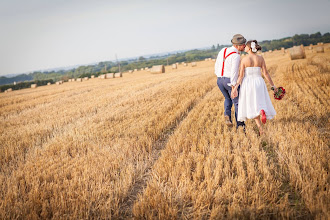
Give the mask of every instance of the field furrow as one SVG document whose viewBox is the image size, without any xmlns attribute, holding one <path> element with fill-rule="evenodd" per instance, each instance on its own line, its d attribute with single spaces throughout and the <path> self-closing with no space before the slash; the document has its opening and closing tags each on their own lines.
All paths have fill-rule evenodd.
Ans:
<svg viewBox="0 0 330 220">
<path fill-rule="evenodd" d="M 270 74 L 276 86 L 283 86 L 287 91 L 283 100 L 274 100 L 270 85 L 266 82 L 272 102 L 277 113 L 274 119 L 266 122 L 264 135 L 260 136 L 254 120 L 247 120 L 246 130 L 227 127 L 224 122 L 223 96 L 217 87 L 213 61 L 198 62 L 196 67 L 179 65 L 177 70 L 167 66 L 165 74 L 151 74 L 146 71 L 139 71 L 132 74 L 125 73 L 122 78 L 108 79 L 93 79 L 81 82 L 74 82 L 9 92 L 0 94 L 0 219 L 182 219 L 330 219 L 329 135 L 330 131 L 329 99 L 330 89 L 329 49 L 320 54 L 306 49 L 306 59 L 290 60 L 289 54 L 278 51 L 263 53 Z"/>
</svg>

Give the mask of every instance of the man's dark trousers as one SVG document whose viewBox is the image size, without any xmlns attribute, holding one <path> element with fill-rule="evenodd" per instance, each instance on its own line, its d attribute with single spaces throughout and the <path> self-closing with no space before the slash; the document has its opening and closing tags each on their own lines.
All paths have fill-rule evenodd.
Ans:
<svg viewBox="0 0 330 220">
<path fill-rule="evenodd" d="M 225 98 L 224 106 L 225 110 L 225 115 L 229 116 L 230 121 L 232 121 L 231 116 L 231 112 L 232 104 L 234 104 L 235 110 L 236 128 L 239 126 L 241 126 L 245 127 L 245 123 L 243 122 L 237 121 L 238 107 L 238 96 L 236 98 L 232 99 L 231 98 L 231 90 L 232 90 L 231 86 L 228 86 L 228 83 L 230 83 L 230 78 L 224 77 L 218 77 L 217 82 L 217 84 L 218 86 Z M 238 93 L 239 95 L 239 87 L 238 89 Z"/>
</svg>

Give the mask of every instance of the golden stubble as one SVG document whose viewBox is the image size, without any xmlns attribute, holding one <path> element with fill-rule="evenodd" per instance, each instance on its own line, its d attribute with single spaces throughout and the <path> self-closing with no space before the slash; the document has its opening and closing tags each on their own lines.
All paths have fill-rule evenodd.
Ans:
<svg viewBox="0 0 330 220">
<path fill-rule="evenodd" d="M 291 61 L 287 55 L 278 50 L 265 55 L 266 63 L 276 85 L 285 87 L 287 93 L 285 99 L 280 101 L 271 99 L 277 112 L 275 119 L 267 122 L 265 135 L 259 138 L 254 121 L 248 121 L 246 132 L 225 126 L 223 116 L 223 96 L 217 87 L 213 61 L 198 62 L 196 67 L 179 65 L 173 71 L 169 65 L 164 74 L 151 74 L 145 71 L 124 74 L 123 78 L 113 79 L 93 79 L 83 82 L 74 82 L 22 90 L 0 95 L 0 187 L 0 219 L 25 218 L 71 218 L 75 219 L 98 218 L 145 218 L 149 219 L 202 218 L 220 219 L 241 218 L 329 218 L 329 135 L 329 68 L 324 62 L 329 63 L 329 49 L 320 55 L 306 50 L 307 59 Z"/>
</svg>

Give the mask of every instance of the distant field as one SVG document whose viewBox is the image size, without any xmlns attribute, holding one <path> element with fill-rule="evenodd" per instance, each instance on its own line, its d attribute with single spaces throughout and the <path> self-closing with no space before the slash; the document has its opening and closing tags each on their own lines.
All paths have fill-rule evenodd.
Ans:
<svg viewBox="0 0 330 220">
<path fill-rule="evenodd" d="M 245 135 L 241 130 L 229 129 L 224 125 L 223 112 L 223 97 L 217 86 L 213 61 L 198 62 L 196 67 L 179 65 L 175 71 L 168 66 L 165 74 L 151 74 L 145 71 L 124 74 L 122 78 L 108 79 L 92 79 L 82 82 L 72 82 L 4 93 L 0 95 L 0 219 L 36 219 L 61 218 L 84 219 L 91 218 L 104 219 L 115 218 L 178 219 L 287 218 L 309 219 L 314 218 L 330 219 L 329 161 L 330 157 L 329 142 L 330 51 L 327 44 L 325 53 L 314 53 L 306 47 L 307 58 L 291 61 L 288 54 L 278 51 L 264 54 L 267 66 L 275 84 L 283 87 L 288 91 L 284 100 L 278 101 L 271 98 L 277 113 L 275 119 L 267 122 L 265 136 L 258 137 L 254 121 L 248 121 Z"/>
</svg>

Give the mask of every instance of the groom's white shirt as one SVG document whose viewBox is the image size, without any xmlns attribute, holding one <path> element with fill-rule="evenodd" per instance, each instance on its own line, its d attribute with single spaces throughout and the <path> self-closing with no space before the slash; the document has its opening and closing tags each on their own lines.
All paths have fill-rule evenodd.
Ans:
<svg viewBox="0 0 330 220">
<path fill-rule="evenodd" d="M 236 84 L 238 77 L 239 73 L 240 55 L 238 50 L 233 46 L 227 48 L 226 55 L 227 55 L 232 52 L 237 52 L 233 54 L 232 54 L 226 58 L 224 66 L 224 69 L 223 76 L 221 76 L 222 71 L 223 59 L 224 52 L 225 48 L 224 48 L 219 52 L 215 65 L 215 74 L 219 77 L 225 77 L 230 78 L 230 84 L 234 86 Z"/>
</svg>

